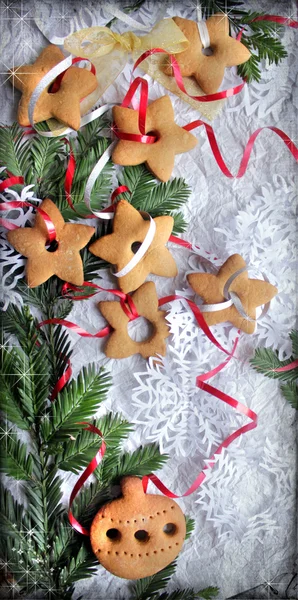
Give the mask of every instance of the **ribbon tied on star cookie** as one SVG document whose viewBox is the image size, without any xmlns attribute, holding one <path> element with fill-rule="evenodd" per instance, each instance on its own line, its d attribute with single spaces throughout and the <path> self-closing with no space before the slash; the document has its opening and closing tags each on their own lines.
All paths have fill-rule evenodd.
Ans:
<svg viewBox="0 0 298 600">
<path fill-rule="evenodd" d="M 200 310 L 204 315 L 204 319 L 208 325 L 214 325 L 223 322 L 229 321 L 236 327 L 247 333 L 253 333 L 256 326 L 256 308 L 268 303 L 277 293 L 277 288 L 268 282 L 254 279 L 249 279 L 247 271 L 247 266 L 243 258 L 238 254 L 234 254 L 227 259 L 216 275 L 205 273 L 193 273 L 187 275 L 187 279 L 190 285 L 197 294 L 203 298 L 204 304 L 200 306 Z"/>
</svg>

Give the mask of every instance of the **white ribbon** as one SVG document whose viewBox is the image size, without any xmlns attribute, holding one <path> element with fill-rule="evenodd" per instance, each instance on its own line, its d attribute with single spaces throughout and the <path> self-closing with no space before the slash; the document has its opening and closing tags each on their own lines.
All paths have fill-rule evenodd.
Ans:
<svg viewBox="0 0 298 600">
<path fill-rule="evenodd" d="M 110 158 L 117 141 L 113 141 L 108 147 L 102 155 L 96 164 L 91 172 L 87 181 L 84 196 L 84 200 L 88 208 L 93 214 L 99 218 L 109 220 L 114 218 L 114 212 L 110 212 L 94 211 L 91 206 L 91 193 L 94 185 L 98 177 Z"/>
<path fill-rule="evenodd" d="M 111 14 L 116 18 L 122 21 L 128 25 L 130 27 L 141 31 L 148 31 L 148 30 L 151 26 L 151 24 L 147 25 L 144 25 L 140 23 L 117 8 L 113 3 L 110 3 L 105 6 L 105 11 L 110 13 Z"/>
<path fill-rule="evenodd" d="M 58 76 L 72 65 L 72 54 L 66 58 L 53 67 L 40 81 L 34 90 L 31 96 L 28 109 L 29 119 L 31 125 L 34 129 L 34 111 L 38 100 L 43 91 L 55 80 L 57 76 Z"/>
<path fill-rule="evenodd" d="M 150 215 L 150 221 L 149 228 L 146 235 L 144 240 L 141 244 L 140 248 L 138 249 L 136 253 L 128 263 L 128 264 L 119 271 L 113 274 L 117 277 L 123 277 L 129 273 L 140 261 L 143 257 L 149 248 L 154 238 L 156 230 L 156 226 L 155 222 Z"/>
<path fill-rule="evenodd" d="M 206 21 L 201 20 L 197 22 L 197 26 L 199 31 L 200 38 L 204 49 L 206 49 L 210 48 L 210 38 Z"/>
<path fill-rule="evenodd" d="M 197 25 L 201 41 L 204 49 L 210 48 L 210 38 L 208 28 L 205 20 L 203 20 L 201 5 L 199 3 L 197 6 Z"/>
</svg>

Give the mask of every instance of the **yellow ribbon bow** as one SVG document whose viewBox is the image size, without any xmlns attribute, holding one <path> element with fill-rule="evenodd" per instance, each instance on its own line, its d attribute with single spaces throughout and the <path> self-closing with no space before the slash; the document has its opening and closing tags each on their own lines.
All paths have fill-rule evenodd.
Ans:
<svg viewBox="0 0 298 600">
<path fill-rule="evenodd" d="M 189 42 L 180 29 L 172 19 L 163 19 L 156 24 L 148 34 L 139 37 L 130 31 L 120 34 L 112 31 L 107 27 L 96 26 L 80 30 L 67 37 L 64 42 L 64 48 L 73 55 L 90 59 L 95 66 L 98 83 L 98 88 L 81 103 L 82 110 L 86 112 L 91 108 L 108 87 L 112 84 L 127 62 L 129 54 L 133 55 L 134 60 L 148 49 L 159 47 L 170 53 L 180 53 L 188 47 Z"/>
</svg>

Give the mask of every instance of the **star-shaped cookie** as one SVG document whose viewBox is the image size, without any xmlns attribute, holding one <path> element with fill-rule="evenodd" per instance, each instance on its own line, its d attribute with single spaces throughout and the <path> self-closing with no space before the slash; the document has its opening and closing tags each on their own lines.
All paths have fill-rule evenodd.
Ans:
<svg viewBox="0 0 298 600">
<path fill-rule="evenodd" d="M 206 22 L 210 40 L 211 55 L 205 54 L 196 22 L 179 17 L 174 17 L 174 20 L 190 43 L 188 48 L 184 51 L 174 55 L 177 61 L 183 76 L 193 76 L 205 94 L 210 94 L 215 93 L 219 88 L 224 77 L 224 72 L 225 68 L 242 64 L 250 59 L 250 52 L 241 42 L 229 36 L 229 20 L 227 15 L 220 13 L 211 16 Z M 170 76 L 172 73 L 172 66 L 168 63 L 164 68 L 164 72 Z"/>
<path fill-rule="evenodd" d="M 125 358 L 138 353 L 140 353 L 144 359 L 157 354 L 164 356 L 166 353 L 166 347 L 165 340 L 170 334 L 168 326 L 165 319 L 166 312 L 158 309 L 158 299 L 155 286 L 153 282 L 145 282 L 137 291 L 132 294 L 132 299 L 139 315 L 147 319 L 153 327 L 153 332 L 148 339 L 142 342 L 135 341 L 128 335 L 128 328 L 129 318 L 123 310 L 120 303 L 116 301 L 103 301 L 98 303 L 99 310 L 114 330 L 107 341 L 105 348 L 105 354 L 110 358 Z"/>
<path fill-rule="evenodd" d="M 28 258 L 26 265 L 26 277 L 29 288 L 33 288 L 47 281 L 52 275 L 56 275 L 63 280 L 76 285 L 82 285 L 84 280 L 83 265 L 79 250 L 85 247 L 95 231 L 94 227 L 78 224 L 66 223 L 56 205 L 49 199 L 45 199 L 39 207 L 47 213 L 55 227 L 56 233 L 56 238 L 47 249 L 46 244 L 48 237 L 47 229 L 43 217 L 38 213 L 33 227 L 20 228 L 8 232 L 7 238 L 11 244 L 19 253 Z"/>
<path fill-rule="evenodd" d="M 34 112 L 34 121 L 37 123 L 53 117 L 75 130 L 79 129 L 81 116 L 80 111 L 80 100 L 87 96 L 97 88 L 97 80 L 94 74 L 87 70 L 75 67 L 72 67 L 67 70 L 62 79 L 59 90 L 55 93 L 49 93 L 50 84 L 41 94 L 36 104 Z M 66 57 L 59 48 L 53 45 L 49 45 L 41 53 L 35 62 L 31 65 L 22 65 L 11 70 L 11 81 L 13 86 L 22 92 L 22 96 L 19 103 L 18 112 L 18 121 L 21 126 L 30 126 L 28 111 L 30 99 L 33 91 L 42 78 L 57 64 Z"/>
<path fill-rule="evenodd" d="M 239 312 L 234 304 L 226 309 L 213 312 L 204 312 L 204 317 L 208 325 L 214 325 L 218 323 L 229 321 L 236 327 L 247 333 L 253 333 L 256 326 L 256 308 L 270 301 L 278 292 L 277 288 L 268 282 L 248 278 L 247 269 L 236 276 L 229 286 L 229 291 L 234 293 L 239 297 L 242 309 L 249 319 Z M 225 301 L 224 290 L 226 284 L 233 274 L 246 267 L 244 259 L 238 254 L 234 254 L 227 259 L 216 275 L 201 273 L 188 274 L 187 278 L 189 283 L 196 293 L 203 298 L 205 304 L 217 304 Z"/>
<path fill-rule="evenodd" d="M 146 133 L 152 135 L 156 135 L 158 139 L 154 144 L 146 144 L 134 141 L 120 140 L 113 151 L 112 158 L 114 163 L 124 166 L 132 166 L 146 163 L 147 168 L 157 177 L 162 181 L 165 182 L 169 179 L 173 171 L 175 155 L 186 152 L 194 148 L 198 142 L 194 136 L 174 122 L 174 112 L 169 96 L 164 96 L 152 102 L 148 107 L 146 119 Z M 123 132 L 133 134 L 140 134 L 138 123 L 138 111 L 132 109 L 115 106 L 113 109 L 113 117 L 116 128 Z"/>
<path fill-rule="evenodd" d="M 122 199 L 117 203 L 113 225 L 113 233 L 100 238 L 88 248 L 95 255 L 117 266 L 116 271 L 120 271 L 130 262 L 139 246 L 144 240 L 149 228 L 149 221 L 144 219 L 140 212 L 135 209 L 130 203 Z M 156 230 L 152 243 L 143 257 L 135 267 L 127 274 L 118 278 L 119 286 L 123 292 L 128 293 L 138 288 L 145 280 L 149 273 L 167 277 L 173 277 L 177 275 L 177 266 L 171 254 L 165 245 L 171 234 L 174 219 L 170 216 L 159 216 L 154 219 Z"/>
</svg>

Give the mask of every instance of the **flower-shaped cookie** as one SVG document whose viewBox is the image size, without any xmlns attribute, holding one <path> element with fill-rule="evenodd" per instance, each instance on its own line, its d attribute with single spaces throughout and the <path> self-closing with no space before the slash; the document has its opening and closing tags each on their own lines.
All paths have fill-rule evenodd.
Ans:
<svg viewBox="0 0 298 600">
<path fill-rule="evenodd" d="M 210 39 L 210 51 L 205 53 L 196 22 L 178 17 L 174 17 L 174 20 L 190 43 L 188 48 L 175 56 L 183 76 L 193 76 L 203 91 L 207 94 L 215 93 L 219 88 L 223 79 L 225 68 L 242 64 L 250 59 L 250 52 L 241 42 L 229 36 L 229 20 L 227 15 L 220 13 L 211 16 L 206 22 L 207 27 Z M 171 64 L 167 64 L 164 68 L 164 72 L 169 75 L 173 73 Z"/>
<path fill-rule="evenodd" d="M 55 93 L 49 93 L 50 86 L 42 92 L 36 104 L 34 112 L 34 121 L 37 123 L 48 119 L 54 117 L 66 125 L 76 130 L 80 128 L 80 101 L 96 89 L 97 85 L 97 80 L 94 74 L 87 70 L 75 67 L 72 67 L 67 70 L 62 79 L 59 90 Z M 59 48 L 53 45 L 49 45 L 41 53 L 33 65 L 22 65 L 11 70 L 11 81 L 13 86 L 22 92 L 22 96 L 19 103 L 18 112 L 18 121 L 21 126 L 30 126 L 28 111 L 30 99 L 34 89 L 43 77 L 57 64 L 66 57 Z"/>
<path fill-rule="evenodd" d="M 149 221 L 144 219 L 141 214 L 128 201 L 122 200 L 117 203 L 113 225 L 113 233 L 100 238 L 88 248 L 95 255 L 115 265 L 118 272 L 122 270 L 130 261 L 138 248 L 144 240 L 149 228 Z M 174 259 L 165 245 L 171 234 L 174 219 L 170 216 L 161 216 L 155 218 L 156 231 L 152 242 L 147 251 L 135 267 L 127 274 L 118 278 L 120 288 L 123 292 L 127 293 L 136 289 L 143 283 L 149 273 L 169 277 L 177 276 L 177 268 Z"/>
<path fill-rule="evenodd" d="M 165 320 L 166 312 L 158 309 L 158 298 L 156 292 L 155 286 L 153 282 L 146 282 L 131 296 L 139 316 L 146 318 L 153 327 L 153 332 L 148 339 L 142 342 L 136 342 L 128 335 L 128 328 L 129 318 L 122 308 L 120 302 L 116 301 L 104 301 L 97 303 L 102 314 L 114 330 L 107 341 L 105 348 L 105 354 L 110 358 L 125 358 L 138 353 L 140 353 L 144 359 L 157 354 L 164 356 L 166 352 L 165 338 L 169 337 L 169 328 Z"/>
<path fill-rule="evenodd" d="M 49 199 L 45 199 L 39 207 L 47 213 L 55 227 L 56 233 L 56 239 L 47 247 L 48 231 L 43 217 L 37 213 L 34 227 L 19 228 L 8 232 L 7 238 L 12 245 L 19 253 L 28 258 L 26 265 L 26 277 L 29 288 L 33 288 L 47 281 L 52 275 L 56 275 L 63 280 L 76 285 L 82 285 L 84 277 L 82 260 L 79 251 L 84 248 L 94 233 L 95 229 L 86 225 L 66 223 L 56 205 Z"/>
<path fill-rule="evenodd" d="M 157 136 L 157 141 L 152 144 L 147 144 L 139 142 L 123 140 L 119 141 L 114 150 L 112 156 L 114 163 L 125 166 L 131 166 L 146 163 L 147 168 L 151 170 L 154 175 L 164 182 L 169 179 L 173 171 L 175 155 L 186 152 L 194 148 L 198 142 L 194 136 L 184 129 L 176 124 L 174 120 L 174 112 L 169 96 L 163 96 L 153 102 L 148 106 L 146 120 L 146 134 Z M 115 106 L 113 109 L 113 116 L 116 131 L 118 129 L 123 132 L 131 134 L 140 134 L 138 123 L 138 111 L 132 109 Z"/>
<path fill-rule="evenodd" d="M 215 305 L 226 301 L 230 294 L 234 300 L 231 306 L 222 310 L 208 312 L 207 307 L 203 314 L 208 325 L 214 325 L 218 323 L 229 321 L 236 327 L 247 333 L 253 333 L 256 326 L 256 308 L 270 301 L 277 293 L 277 288 L 265 281 L 250 279 L 249 280 L 245 260 L 238 254 L 234 254 L 228 258 L 216 275 L 201 273 L 188 274 L 187 278 L 189 283 L 196 293 L 203 298 L 206 305 Z"/>
</svg>

